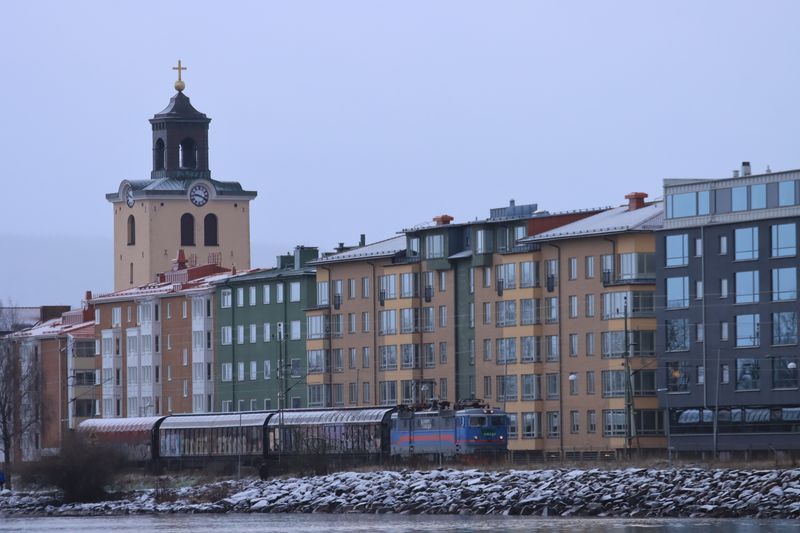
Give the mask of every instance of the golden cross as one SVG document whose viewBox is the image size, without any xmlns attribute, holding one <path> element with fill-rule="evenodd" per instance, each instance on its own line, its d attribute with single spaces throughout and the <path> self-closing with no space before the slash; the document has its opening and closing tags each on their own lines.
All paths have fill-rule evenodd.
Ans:
<svg viewBox="0 0 800 533">
<path fill-rule="evenodd" d="M 182 67 L 181 62 L 181 60 L 178 60 L 178 64 L 177 67 L 172 67 L 173 70 L 177 70 L 178 72 L 178 81 L 182 81 L 181 78 L 181 71 L 186 70 L 188 69 L 186 67 Z"/>
</svg>

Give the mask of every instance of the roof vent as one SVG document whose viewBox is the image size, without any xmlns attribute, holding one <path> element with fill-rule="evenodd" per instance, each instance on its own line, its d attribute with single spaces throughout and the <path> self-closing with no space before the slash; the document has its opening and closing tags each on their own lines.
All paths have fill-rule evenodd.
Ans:
<svg viewBox="0 0 800 533">
<path fill-rule="evenodd" d="M 434 221 L 437 226 L 450 224 L 454 219 L 455 218 L 451 216 L 446 214 L 442 214 L 444 215 L 437 216 L 432 219 Z"/>
<path fill-rule="evenodd" d="M 742 176 L 750 176 L 751 174 L 751 167 L 750 162 L 744 160 L 741 164 L 741 172 Z"/>
<path fill-rule="evenodd" d="M 641 208 L 645 206 L 645 200 L 648 196 L 648 194 L 643 192 L 633 192 L 626 195 L 625 197 L 629 202 L 628 207 L 628 211 L 633 211 Z"/>
</svg>

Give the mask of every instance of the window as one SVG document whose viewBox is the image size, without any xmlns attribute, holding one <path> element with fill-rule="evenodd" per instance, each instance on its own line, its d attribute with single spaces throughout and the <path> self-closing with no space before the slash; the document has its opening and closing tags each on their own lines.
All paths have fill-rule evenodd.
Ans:
<svg viewBox="0 0 800 533">
<path fill-rule="evenodd" d="M 798 340 L 797 325 L 797 313 L 793 311 L 780 312 L 772 313 L 772 345 L 792 345 L 797 344 Z"/>
<path fill-rule="evenodd" d="M 569 355 L 573 357 L 578 355 L 578 347 L 579 343 L 577 334 L 569 334 Z"/>
<path fill-rule="evenodd" d="M 244 344 L 244 325 L 237 325 L 237 331 L 236 340 L 237 344 Z"/>
<path fill-rule="evenodd" d="M 702 257 L 703 253 L 703 242 L 702 238 L 695 238 L 695 257 Z"/>
<path fill-rule="evenodd" d="M 728 322 L 721 322 L 720 325 L 720 340 L 725 341 L 729 340 L 729 331 Z"/>
<path fill-rule="evenodd" d="M 439 345 L 439 360 L 440 364 L 446 364 L 447 362 L 447 343 L 445 342 L 440 342 Z"/>
<path fill-rule="evenodd" d="M 603 410 L 604 427 L 603 431 L 603 435 L 607 437 L 617 437 L 626 435 L 627 427 L 625 410 L 617 409 L 612 410 Z"/>
<path fill-rule="evenodd" d="M 795 181 L 785 181 L 783 182 L 779 182 L 778 187 L 778 205 L 781 207 L 795 205 L 796 201 L 795 200 L 796 196 L 795 191 Z"/>
<path fill-rule="evenodd" d="M 516 338 L 513 337 L 509 338 L 504 338 L 496 339 L 497 355 L 497 364 L 507 364 L 516 362 Z"/>
<path fill-rule="evenodd" d="M 669 267 L 684 266 L 688 264 L 688 235 L 684 234 L 680 234 L 678 235 L 670 235 L 666 236 L 666 266 Z"/>
<path fill-rule="evenodd" d="M 719 254 L 722 255 L 726 255 L 727 253 L 727 236 L 723 236 L 725 235 L 719 237 Z"/>
<path fill-rule="evenodd" d="M 265 305 L 270 303 L 270 286 L 268 285 L 264 285 L 263 288 L 262 294 L 263 302 Z"/>
<path fill-rule="evenodd" d="M 546 348 L 546 357 L 547 361 L 558 361 L 559 357 L 559 337 L 556 335 L 545 336 Z"/>
<path fill-rule="evenodd" d="M 249 327 L 249 339 L 250 343 L 256 343 L 257 341 L 257 326 L 254 324 L 250 324 Z"/>
<path fill-rule="evenodd" d="M 448 398 L 448 383 L 447 378 L 440 378 L 439 383 L 439 398 L 443 400 Z"/>
<path fill-rule="evenodd" d="M 244 287 L 238 287 L 236 290 L 236 303 L 237 307 L 241 307 L 244 306 Z"/>
<path fill-rule="evenodd" d="M 426 368 L 434 368 L 436 363 L 435 352 L 435 344 L 431 343 L 427 343 L 423 345 L 423 350 L 424 364 Z M 491 349 L 491 343 L 489 348 Z"/>
<path fill-rule="evenodd" d="M 508 263 L 506 264 L 501 264 L 496 266 L 496 271 L 498 287 L 501 287 L 505 289 L 511 289 L 516 288 L 516 263 Z"/>
<path fill-rule="evenodd" d="M 351 278 L 349 279 L 348 280 L 348 299 L 355 299 L 357 295 L 356 280 L 352 278 Z"/>
<path fill-rule="evenodd" d="M 444 235 L 428 235 L 425 239 L 425 255 L 426 259 L 444 258 Z"/>
<path fill-rule="evenodd" d="M 294 320 L 290 322 L 290 340 L 301 340 L 301 320 Z M 252 326 L 254 332 L 255 330 L 255 326 Z"/>
<path fill-rule="evenodd" d="M 574 410 L 570 412 L 571 423 L 570 428 L 571 433 L 578 433 L 580 428 L 579 415 L 579 411 Z"/>
<path fill-rule="evenodd" d="M 585 294 L 585 311 L 586 317 L 595 317 L 595 294 Z"/>
<path fill-rule="evenodd" d="M 483 339 L 483 361 L 492 361 L 492 339 Z"/>
<path fill-rule="evenodd" d="M 135 219 L 133 215 L 129 215 L 127 222 L 127 245 L 136 245 L 136 240 Z"/>
<path fill-rule="evenodd" d="M 710 204 L 709 200 L 710 196 L 709 191 L 701 191 L 696 193 L 692 192 L 671 195 L 667 195 L 666 202 L 666 218 L 677 218 L 701 215 L 708 215 L 710 208 Z"/>
<path fill-rule="evenodd" d="M 640 369 L 633 374 L 633 393 L 637 396 L 656 396 L 656 370 L 648 370 Z"/>
<path fill-rule="evenodd" d="M 223 326 L 220 331 L 221 331 L 220 339 L 222 345 L 228 345 L 232 344 L 232 330 L 231 326 Z"/>
<path fill-rule="evenodd" d="M 754 347 L 759 346 L 760 327 L 758 314 L 736 315 L 736 347 Z"/>
<path fill-rule="evenodd" d="M 362 394 L 363 402 L 368 405 L 371 401 L 370 392 L 370 383 L 368 382 L 364 382 L 362 386 L 363 389 Z"/>
<path fill-rule="evenodd" d="M 439 271 L 439 292 L 444 292 L 446 291 L 447 281 L 447 271 Z"/>
<path fill-rule="evenodd" d="M 420 361 L 419 344 L 401 344 L 401 368 L 408 369 L 421 368 Z"/>
<path fill-rule="evenodd" d="M 418 290 L 417 273 L 402 273 L 400 276 L 400 297 L 405 298 L 418 297 Z"/>
<path fill-rule="evenodd" d="M 739 187 L 733 187 L 731 190 L 731 210 L 735 212 L 738 211 L 744 211 L 748 209 L 747 192 L 747 186 L 743 186 Z"/>
<path fill-rule="evenodd" d="M 689 349 L 689 324 L 688 319 L 674 319 L 665 321 L 666 351 L 670 352 L 679 351 L 685 351 Z"/>
<path fill-rule="evenodd" d="M 720 278 L 720 298 L 727 298 L 728 296 L 728 281 L 726 278 L 722 278 L 721 280 Z"/>
<path fill-rule="evenodd" d="M 284 301 L 284 283 L 280 283 L 275 286 L 276 292 L 276 303 L 283 303 Z"/>
<path fill-rule="evenodd" d="M 301 286 L 300 282 L 291 282 L 289 286 L 290 290 L 290 302 L 299 302 L 301 298 Z"/>
<path fill-rule="evenodd" d="M 475 231 L 475 252 L 481 254 L 485 253 L 489 253 L 493 251 L 492 244 L 491 234 L 490 230 L 481 229 Z"/>
<path fill-rule="evenodd" d="M 397 369 L 397 346 L 393 345 L 389 345 L 385 346 L 380 346 L 379 349 L 380 365 L 379 370 L 393 370 Z"/>
<path fill-rule="evenodd" d="M 379 385 L 380 405 L 397 405 L 397 385 L 396 381 L 379 381 Z"/>
<path fill-rule="evenodd" d="M 369 298 L 370 292 L 370 281 L 369 277 L 362 277 L 362 298 L 367 299 L 365 298 Z M 367 401 L 366 398 L 365 401 Z"/>
<path fill-rule="evenodd" d="M 796 226 L 793 222 L 789 224 L 781 224 L 771 226 L 771 257 L 784 257 L 796 255 Z"/>
<path fill-rule="evenodd" d="M 370 348 L 368 347 L 362 347 L 362 368 L 369 368 L 370 366 Z"/>
<path fill-rule="evenodd" d="M 390 275 L 379 276 L 379 282 L 381 293 L 381 297 L 384 299 L 393 299 L 397 298 L 397 282 L 395 273 Z"/>
<path fill-rule="evenodd" d="M 492 324 L 492 306 L 491 302 L 484 302 L 482 308 L 483 306 L 483 324 Z M 522 314 L 522 320 L 524 325 L 525 315 L 525 300 L 521 300 Z M 431 330 L 433 326 L 431 323 L 431 328 Z M 432 315 L 431 317 L 431 321 L 432 323 Z M 425 309 L 430 309 L 429 307 Z"/>
<path fill-rule="evenodd" d="M 739 261 L 746 260 L 755 260 L 759 258 L 758 241 L 758 227 L 749 227 L 747 228 L 739 228 L 735 230 L 735 260 Z"/>
<path fill-rule="evenodd" d="M 625 397 L 625 372 L 622 370 L 611 370 L 609 371 L 602 371 L 602 397 Z"/>
<path fill-rule="evenodd" d="M 492 376 L 484 376 L 483 383 L 483 397 L 489 400 L 492 396 Z"/>
<path fill-rule="evenodd" d="M 342 372 L 344 368 L 343 349 L 339 348 L 332 349 L 333 359 L 333 372 Z"/>
<path fill-rule="evenodd" d="M 738 358 L 736 361 L 736 381 L 735 386 L 737 391 L 748 390 L 758 390 L 760 387 L 760 368 L 758 359 L 752 358 Z"/>
<path fill-rule="evenodd" d="M 787 268 L 777 268 L 772 270 L 772 301 L 796 300 L 797 296 L 797 272 L 796 267 L 789 267 Z"/>
<path fill-rule="evenodd" d="M 699 342 L 704 342 L 704 324 L 702 323 L 697 323 L 695 328 L 696 332 L 696 341 Z"/>
<path fill-rule="evenodd" d="M 329 306 L 329 282 L 325 281 L 320 281 L 322 282 L 317 282 L 317 306 Z"/>
<path fill-rule="evenodd" d="M 695 297 L 698 301 L 699 300 L 703 299 L 704 292 L 703 287 L 703 281 L 696 281 L 695 284 Z"/>
<path fill-rule="evenodd" d="M 356 333 L 358 324 L 357 323 L 357 317 L 356 313 L 349 313 L 348 316 L 348 333 L 352 334 Z"/>
<path fill-rule="evenodd" d="M 307 369 L 308 374 L 321 373 L 326 371 L 326 350 L 307 350 Z"/>
<path fill-rule="evenodd" d="M 537 412 L 527 412 L 522 414 L 522 438 L 541 438 L 541 413 Z"/>
<path fill-rule="evenodd" d="M 541 361 L 541 337 L 537 336 L 524 336 L 520 338 L 521 350 L 521 362 L 537 362 Z"/>
<path fill-rule="evenodd" d="M 257 378 L 257 362 L 255 361 L 250 361 L 250 380 L 256 380 Z"/>
<path fill-rule="evenodd" d="M 560 435 L 560 413 L 556 411 L 547 412 L 547 438 L 558 438 Z"/>
<path fill-rule="evenodd" d="M 379 334 L 384 335 L 397 334 L 397 321 L 396 310 L 384 310 L 379 312 Z"/>
<path fill-rule="evenodd" d="M 585 256 L 585 276 L 588 280 L 595 277 L 595 265 L 594 256 Z"/>
<path fill-rule="evenodd" d="M 369 332 L 371 328 L 371 324 L 370 313 L 368 312 L 362 312 L 362 331 L 365 333 Z"/>
<path fill-rule="evenodd" d="M 576 318 L 578 315 L 578 296 L 569 296 L 569 318 Z"/>
<path fill-rule="evenodd" d="M 516 401 L 518 393 L 517 388 L 517 375 L 505 375 L 503 376 L 497 376 L 497 388 L 496 392 L 497 396 L 496 400 L 500 402 L 505 401 Z"/>
<path fill-rule="evenodd" d="M 666 308 L 686 308 L 689 304 L 689 279 L 686 275 L 682 277 L 676 277 L 666 278 L 666 289 L 667 293 L 666 298 Z"/>
<path fill-rule="evenodd" d="M 491 287 L 492 279 L 492 275 L 491 266 L 487 266 L 483 268 L 483 287 L 486 288 Z"/>
<path fill-rule="evenodd" d="M 400 310 L 400 333 L 411 333 L 417 330 L 418 316 L 418 308 L 406 308 Z"/>
<path fill-rule="evenodd" d="M 656 263 L 655 253 L 640 253 L 625 253 L 619 254 L 620 272 L 619 279 L 623 280 L 632 279 L 655 279 Z"/>
<path fill-rule="evenodd" d="M 538 271 L 534 267 L 535 264 L 538 268 L 538 262 L 528 261 L 520 263 L 520 287 L 527 288 L 538 285 Z"/>
<path fill-rule="evenodd" d="M 232 295 L 230 289 L 222 289 L 220 293 L 220 302 L 222 308 L 230 308 L 232 304 Z M 185 313 L 183 318 L 186 318 Z"/>
<path fill-rule="evenodd" d="M 271 377 L 271 363 L 269 360 L 265 360 L 264 363 L 264 379 L 270 379 Z"/>
<path fill-rule="evenodd" d="M 793 388 L 798 388 L 798 361 L 797 357 L 775 357 L 772 361 L 772 385 L 774 389 Z"/>
<path fill-rule="evenodd" d="M 204 218 L 204 246 L 218 246 L 218 220 L 216 215 L 209 213 Z"/>
<path fill-rule="evenodd" d="M 586 335 L 586 355 L 591 356 L 595 354 L 595 334 L 592 332 L 588 332 Z"/>
<path fill-rule="evenodd" d="M 596 433 L 596 410 L 587 410 L 587 433 Z"/>
<path fill-rule="evenodd" d="M 558 399 L 560 395 L 560 389 L 559 374 L 554 373 L 550 373 L 546 375 L 547 399 Z"/>
<path fill-rule="evenodd" d="M 750 186 L 750 209 L 765 209 L 767 204 L 766 199 L 766 184 L 758 184 Z"/>
<path fill-rule="evenodd" d="M 497 327 L 502 327 L 515 326 L 517 322 L 516 319 L 516 300 L 510 300 L 508 301 L 500 301 L 496 302 L 496 322 Z"/>
<path fill-rule="evenodd" d="M 545 318 L 546 322 L 550 323 L 558 321 L 558 297 L 550 297 L 545 299 Z"/>
<path fill-rule="evenodd" d="M 570 257 L 568 260 L 568 279 L 573 280 L 577 279 L 577 257 Z"/>
<path fill-rule="evenodd" d="M 744 303 L 755 303 L 759 301 L 759 284 L 758 271 L 735 272 L 735 303 L 739 304 Z"/>
<path fill-rule="evenodd" d="M 439 307 L 439 327 L 444 329 L 447 325 L 447 307 L 443 305 Z"/>
<path fill-rule="evenodd" d="M 182 215 L 180 220 L 181 238 L 181 246 L 195 246 L 194 231 L 194 218 L 191 214 L 187 213 Z"/>
<path fill-rule="evenodd" d="M 525 374 L 521 376 L 522 380 L 522 401 L 536 400 L 540 400 L 542 396 L 541 393 L 541 375 L 537 374 Z"/>
</svg>

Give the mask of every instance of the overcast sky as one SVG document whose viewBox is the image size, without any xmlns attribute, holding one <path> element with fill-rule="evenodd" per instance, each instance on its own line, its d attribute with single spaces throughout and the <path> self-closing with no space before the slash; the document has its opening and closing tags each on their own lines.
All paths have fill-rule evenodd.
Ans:
<svg viewBox="0 0 800 533">
<path fill-rule="evenodd" d="M 147 179 L 151 169 L 150 116 L 164 108 L 173 93 L 176 60 L 184 61 L 186 93 L 197 108 L 211 117 L 210 166 L 216 179 L 236 180 L 260 194 L 252 205 L 251 233 L 253 266 L 274 266 L 274 256 L 300 243 L 329 249 L 340 241 L 355 243 L 362 232 L 372 242 L 446 212 L 459 221 L 488 216 L 489 209 L 515 200 L 553 211 L 623 203 L 624 194 L 638 189 L 660 197 L 662 178 L 724 178 L 745 159 L 758 171 L 799 168 L 800 62 L 800 3 L 711 1 L 630 2 L 306 1 L 274 2 L 40 2 L 3 2 L 0 11 L 0 297 L 23 305 L 78 304 L 86 288 L 100 293 L 112 289 L 112 207 L 103 197 L 125 179 Z"/>
</svg>

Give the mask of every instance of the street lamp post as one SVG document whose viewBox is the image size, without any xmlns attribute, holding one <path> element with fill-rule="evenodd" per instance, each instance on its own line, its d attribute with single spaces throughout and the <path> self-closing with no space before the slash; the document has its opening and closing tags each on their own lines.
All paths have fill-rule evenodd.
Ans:
<svg viewBox="0 0 800 533">
<path fill-rule="evenodd" d="M 666 387 L 657 389 L 657 392 L 661 392 L 665 393 L 665 415 L 667 435 L 668 461 L 668 465 L 671 469 L 672 465 L 672 458 L 671 435 L 671 424 L 669 404 L 669 388 Z"/>
</svg>

